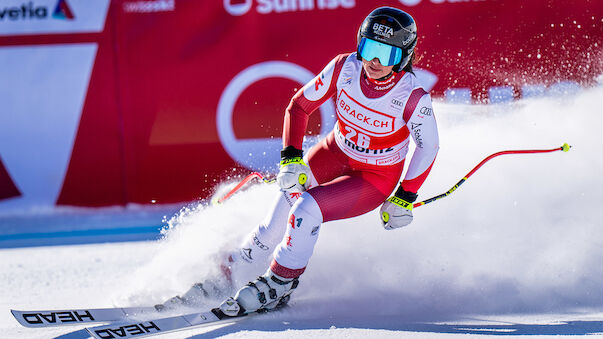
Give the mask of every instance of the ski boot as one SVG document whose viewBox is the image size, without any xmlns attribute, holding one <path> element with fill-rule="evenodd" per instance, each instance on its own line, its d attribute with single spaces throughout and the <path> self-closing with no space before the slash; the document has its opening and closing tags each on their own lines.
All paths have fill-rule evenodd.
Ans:
<svg viewBox="0 0 603 339">
<path fill-rule="evenodd" d="M 234 298 L 230 297 L 223 302 L 219 308 L 225 315 L 233 317 L 247 313 L 271 311 L 285 306 L 290 299 L 290 295 L 299 283 L 298 278 L 288 279 L 278 276 L 269 269 L 265 274 L 254 281 L 249 283 L 238 291 Z"/>
</svg>

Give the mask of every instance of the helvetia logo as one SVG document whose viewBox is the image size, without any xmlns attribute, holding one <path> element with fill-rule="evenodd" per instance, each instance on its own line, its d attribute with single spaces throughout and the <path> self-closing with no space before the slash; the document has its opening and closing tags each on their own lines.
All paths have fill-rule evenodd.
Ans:
<svg viewBox="0 0 603 339">
<path fill-rule="evenodd" d="M 53 17 L 59 19 L 69 20 L 73 20 L 75 18 L 71 9 L 66 0 L 59 0 L 57 4 L 53 13 Z"/>
<path fill-rule="evenodd" d="M 30 2 L 24 3 L 20 6 L 0 7 L 0 21 L 4 21 L 5 19 L 13 21 L 21 20 L 42 19 L 48 18 L 49 8 L 45 6 L 36 6 L 33 1 L 28 1 Z M 52 17 L 56 19 L 69 20 L 75 19 L 73 12 L 68 4 L 66 0 L 58 0 L 54 10 L 52 13 Z"/>
</svg>

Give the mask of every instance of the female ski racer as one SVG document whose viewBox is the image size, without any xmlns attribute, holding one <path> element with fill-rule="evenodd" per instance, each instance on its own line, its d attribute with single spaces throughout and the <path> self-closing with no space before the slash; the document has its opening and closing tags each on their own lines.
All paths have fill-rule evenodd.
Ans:
<svg viewBox="0 0 603 339">
<path fill-rule="evenodd" d="M 264 275 L 240 289 L 233 298 L 226 299 L 219 307 L 226 316 L 234 316 L 263 309 L 274 309 L 288 301 L 311 257 L 322 223 L 362 215 L 380 206 L 380 216 L 384 228 L 389 230 L 406 226 L 413 220 L 412 204 L 417 198 L 417 192 L 429 174 L 439 148 L 438 134 L 430 96 L 420 85 L 412 70 L 417 40 L 417 29 L 414 19 L 402 10 L 389 7 L 381 7 L 373 11 L 365 18 L 357 34 L 357 52 L 336 56 L 318 75 L 295 94 L 285 112 L 281 161 L 277 182 L 281 190 L 266 220 L 254 229 L 243 243 L 238 254 L 230 255 L 229 266 L 239 266 L 248 263 L 265 264 L 272 254 L 272 262 Z M 302 143 L 310 114 L 333 96 L 336 101 L 337 121 L 334 128 L 327 137 L 314 146 L 303 156 Z M 195 284 L 183 297 L 174 297 L 162 305 L 194 302 L 195 298 L 220 290 L 224 284 Z M 417 145 L 404 178 L 392 197 L 388 198 L 400 180 L 411 137 Z"/>
<path fill-rule="evenodd" d="M 364 20 L 358 32 L 358 44 L 356 53 L 338 55 L 311 81 L 295 94 L 285 112 L 280 171 L 276 179 L 281 191 L 267 222 L 258 226 L 242 246 L 241 257 L 249 262 L 268 256 L 274 247 L 273 260 L 265 274 L 240 289 L 235 296 L 224 301 L 219 308 L 227 315 L 233 316 L 262 309 L 272 309 L 287 302 L 312 254 L 322 223 L 362 215 L 380 206 L 380 216 L 384 228 L 390 230 L 408 225 L 412 220 L 412 204 L 417 198 L 417 192 L 429 174 L 439 148 L 438 134 L 430 96 L 420 85 L 412 70 L 414 51 L 417 41 L 417 29 L 414 19 L 402 10 L 383 6 L 371 12 Z M 330 134 L 315 146 L 303 158 L 302 143 L 310 114 L 331 97 L 335 97 L 337 122 Z M 411 136 L 417 146 L 405 177 L 392 197 L 387 199 L 396 187 L 403 171 L 404 162 Z"/>
</svg>

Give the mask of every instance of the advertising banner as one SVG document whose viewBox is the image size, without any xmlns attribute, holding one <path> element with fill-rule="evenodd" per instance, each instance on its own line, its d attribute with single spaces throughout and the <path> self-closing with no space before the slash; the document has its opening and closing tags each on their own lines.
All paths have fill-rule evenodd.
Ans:
<svg viewBox="0 0 603 339">
<path fill-rule="evenodd" d="M 593 1 L 394 0 L 378 2 L 353 0 L 229 0 L 217 1 L 171 0 L 4 0 L 0 5 L 0 176 L 0 208 L 37 205 L 99 206 L 183 202 L 208 197 L 216 183 L 250 170 L 273 172 L 278 161 L 283 113 L 291 97 L 336 55 L 355 51 L 359 25 L 369 12 L 380 5 L 397 7 L 410 13 L 417 22 L 419 35 L 415 68 L 417 76 L 436 99 L 456 102 L 498 104 L 529 96 L 594 84 L 603 69 L 603 2 Z M 310 117 L 308 144 L 329 132 L 334 122 L 334 101 L 329 101 Z"/>
</svg>

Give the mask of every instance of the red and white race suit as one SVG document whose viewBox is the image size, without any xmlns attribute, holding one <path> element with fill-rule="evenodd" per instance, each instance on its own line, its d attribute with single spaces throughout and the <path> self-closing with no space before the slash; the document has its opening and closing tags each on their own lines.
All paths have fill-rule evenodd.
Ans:
<svg viewBox="0 0 603 339">
<path fill-rule="evenodd" d="M 311 81 L 295 94 L 286 110 L 284 122 L 283 145 L 301 149 L 310 114 L 328 99 L 335 97 L 337 122 L 330 134 L 307 152 L 306 161 L 311 170 L 310 188 L 301 195 L 293 193 L 281 193 L 275 203 L 271 214 L 250 236 L 243 246 L 242 257 L 249 261 L 254 260 L 253 256 L 260 253 L 275 250 L 271 268 L 275 273 L 283 277 L 297 277 L 303 272 L 313 251 L 320 227 L 323 222 L 358 216 L 379 207 L 395 189 L 401 177 L 411 136 L 415 143 L 416 148 L 401 186 L 407 191 L 417 192 L 429 173 L 439 149 L 438 133 L 430 96 L 419 84 L 414 74 L 402 72 L 396 73 L 385 81 L 376 81 L 367 77 L 355 53 L 338 55 Z"/>
</svg>

